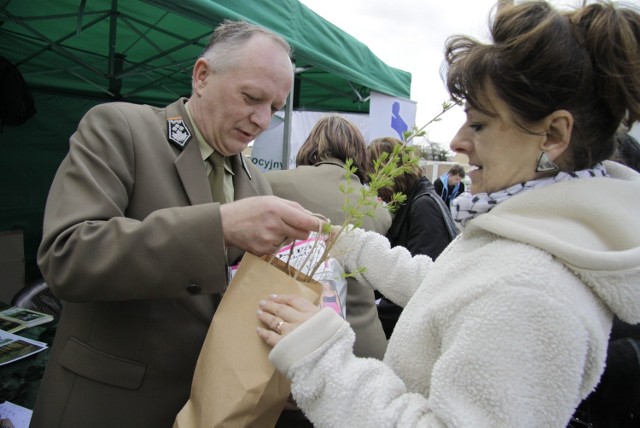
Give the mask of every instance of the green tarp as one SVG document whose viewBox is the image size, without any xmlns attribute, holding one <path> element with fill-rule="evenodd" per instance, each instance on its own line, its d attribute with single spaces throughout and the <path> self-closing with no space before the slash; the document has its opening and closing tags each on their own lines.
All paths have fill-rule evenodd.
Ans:
<svg viewBox="0 0 640 428">
<path fill-rule="evenodd" d="M 294 48 L 293 56 L 298 70 L 294 109 L 368 112 L 369 89 L 399 97 L 410 98 L 410 74 L 390 67 L 380 60 L 363 44 L 320 17 L 296 0 L 77 0 L 7 0 L 0 9 L 0 53 L 14 62 L 34 89 L 53 89 L 71 93 L 157 104 L 163 104 L 191 92 L 191 66 L 204 47 L 213 28 L 224 19 L 243 19 L 268 27 L 285 37 Z"/>
<path fill-rule="evenodd" d="M 294 48 L 293 58 L 297 69 L 293 107 L 299 110 L 369 112 L 368 96 L 371 90 L 409 99 L 411 77 L 409 73 L 390 67 L 374 56 L 366 46 L 323 19 L 295 0 L 0 0 L 0 54 L 16 64 L 34 93 L 38 113 L 23 126 L 15 128 L 5 127 L 0 136 L 0 230 L 22 229 L 25 235 L 26 282 L 39 277 L 35 256 L 41 236 L 41 224 L 45 201 L 51 180 L 68 147 L 68 140 L 81 116 L 93 105 L 106 101 L 121 100 L 158 105 L 164 105 L 191 92 L 191 66 L 205 45 L 214 27 L 224 19 L 243 19 L 268 27 L 285 37 Z"/>
</svg>

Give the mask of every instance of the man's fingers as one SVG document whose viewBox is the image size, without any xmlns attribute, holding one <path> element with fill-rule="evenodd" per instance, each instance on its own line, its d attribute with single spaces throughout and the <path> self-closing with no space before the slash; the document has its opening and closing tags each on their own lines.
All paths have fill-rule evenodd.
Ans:
<svg viewBox="0 0 640 428">
<path fill-rule="evenodd" d="M 223 232 L 226 244 L 250 251 L 258 255 L 271 254 L 286 238 L 298 240 L 305 240 L 311 231 L 319 231 L 323 222 L 297 203 L 273 196 L 259 196 L 236 201 L 222 205 L 220 209 Z"/>
<path fill-rule="evenodd" d="M 311 231 L 321 231 L 321 227 L 323 223 L 321 219 L 315 216 L 296 202 L 280 199 L 284 203 L 282 207 L 281 216 L 282 221 L 289 227 L 293 229 L 296 232 L 291 232 L 291 237 L 300 236 L 295 239 L 305 239 Z"/>
</svg>

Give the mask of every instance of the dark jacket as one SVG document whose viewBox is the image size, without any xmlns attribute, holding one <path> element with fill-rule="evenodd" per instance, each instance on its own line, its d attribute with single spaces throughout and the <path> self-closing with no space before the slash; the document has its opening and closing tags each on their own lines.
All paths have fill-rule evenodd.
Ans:
<svg viewBox="0 0 640 428">
<path fill-rule="evenodd" d="M 433 184 L 435 191 L 442 199 L 445 202 L 446 206 L 450 208 L 451 201 L 465 192 L 465 186 L 463 182 L 460 182 L 457 186 L 457 190 L 455 185 L 449 185 L 448 183 L 445 188 L 443 181 L 443 176 L 435 180 Z"/>
<path fill-rule="evenodd" d="M 435 260 L 457 234 L 457 231 L 450 214 L 434 190 L 432 183 L 423 176 L 414 186 L 406 202 L 396 212 L 389 230 L 386 235 L 393 247 L 400 245 L 408 249 L 412 255 L 425 254 Z"/>
<path fill-rule="evenodd" d="M 635 428 L 640 426 L 640 324 L 628 324 L 615 317 L 614 318 L 607 351 L 606 366 L 599 383 L 595 389 L 579 406 L 570 425 L 576 428 L 580 426 L 575 419 L 589 423 L 592 428 L 606 428 L 610 427 L 623 428 Z"/>
<path fill-rule="evenodd" d="M 386 235 L 392 247 L 402 246 L 408 249 L 412 255 L 424 254 L 435 260 L 458 233 L 457 229 L 446 206 L 434 189 L 432 184 L 427 178 L 423 177 L 416 182 L 406 201 L 396 212 L 389 230 Z M 377 296 L 381 298 L 378 307 L 378 315 L 382 323 L 387 338 L 389 338 L 403 309 L 378 293 Z"/>
</svg>

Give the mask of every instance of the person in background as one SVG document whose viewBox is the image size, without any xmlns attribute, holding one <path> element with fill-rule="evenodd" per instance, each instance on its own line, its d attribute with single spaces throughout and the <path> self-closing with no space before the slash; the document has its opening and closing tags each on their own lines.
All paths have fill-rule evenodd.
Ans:
<svg viewBox="0 0 640 428">
<path fill-rule="evenodd" d="M 637 428 L 640 424 L 640 324 L 628 324 L 616 316 L 614 318 L 607 349 L 606 365 L 600 381 L 594 391 L 578 405 L 571 427 L 579 428 L 585 424 L 589 424 L 593 428 Z M 620 131 L 616 136 L 616 148 L 611 159 L 640 173 L 640 145 L 637 140 L 626 132 Z"/>
<path fill-rule="evenodd" d="M 458 233 L 457 227 L 454 223 L 449 210 L 439 196 L 435 192 L 432 183 L 424 176 L 421 168 L 416 162 L 407 172 L 396 178 L 392 186 L 386 187 L 379 190 L 378 195 L 386 203 L 392 202 L 394 193 L 401 193 L 406 196 L 405 202 L 399 206 L 393 215 L 393 220 L 391 226 L 385 235 L 389 241 L 391 247 L 404 246 L 412 255 L 423 254 L 435 260 Z M 390 337 L 403 308 L 379 294 L 378 313 L 387 337 Z M 396 146 L 403 146 L 402 140 L 386 137 L 372 140 L 368 148 L 369 156 L 372 164 L 386 153 L 391 156 Z M 398 166 L 404 166 L 404 161 L 400 160 Z"/>
<path fill-rule="evenodd" d="M 264 326 L 256 332 L 272 349 L 269 360 L 292 381 L 293 396 L 315 426 L 528 427 L 565 427 L 581 400 L 593 390 L 603 372 L 613 315 L 630 324 L 640 323 L 640 198 L 640 174 L 608 159 L 614 150 L 616 129 L 640 120 L 640 15 L 639 10 L 602 1 L 558 11 L 548 1 L 528 1 L 498 9 L 492 20 L 490 41 L 485 43 L 465 36 L 452 36 L 446 43 L 446 83 L 453 100 L 463 102 L 467 119 L 453 138 L 450 148 L 469 157 L 471 187 L 452 202 L 452 214 L 463 232 L 435 260 L 423 255 L 413 256 L 403 247 L 390 248 L 387 238 L 355 227 L 334 243 L 332 255 L 359 279 L 405 307 L 392 335 L 383 361 L 357 358 L 351 351 L 353 332 L 331 309 L 320 309 L 295 296 L 274 296 L 259 305 L 257 316 Z"/>
<path fill-rule="evenodd" d="M 462 182 L 466 175 L 464 168 L 460 165 L 453 165 L 449 171 L 435 180 L 434 185 L 435 190 L 449 208 L 452 200 L 463 193 L 465 190 L 464 182 Z"/>
<path fill-rule="evenodd" d="M 616 149 L 611 159 L 639 172 L 640 172 L 640 144 L 637 139 L 636 139 L 627 132 L 620 131 L 616 136 Z"/>
<path fill-rule="evenodd" d="M 307 138 L 296 155 L 296 169 L 266 172 L 265 176 L 270 184 L 275 195 L 285 199 L 297 202 L 311 212 L 320 214 L 330 220 L 332 224 L 343 224 L 346 216 L 342 209 L 348 197 L 354 207 L 362 189 L 368 182 L 370 167 L 366 145 L 361 131 L 349 120 L 338 114 L 329 114 L 320 118 L 312 128 Z M 380 322 L 378 318 L 373 290 L 360 284 L 352 278 L 347 278 L 346 319 L 356 333 L 354 351 L 358 356 L 382 359 L 386 348 L 386 338 Z M 381 202 L 375 211 L 363 217 L 363 229 L 385 234 L 391 225 L 391 215 Z M 345 162 L 350 158 L 357 170 L 353 176 L 346 177 Z M 353 191 L 345 196 L 340 187 L 346 188 L 350 187 Z"/>
<path fill-rule="evenodd" d="M 369 160 L 363 135 L 353 123 L 338 114 L 329 114 L 320 118 L 312 128 L 309 135 L 297 153 L 295 169 L 269 172 L 265 173 L 275 195 L 285 199 L 298 202 L 309 211 L 320 214 L 330 220 L 332 224 L 343 224 L 346 216 L 342 209 L 347 197 L 355 207 L 362 188 L 369 180 Z M 354 354 L 360 357 L 382 359 L 386 350 L 387 340 L 381 323 L 378 318 L 375 299 L 373 290 L 350 277 L 347 281 L 346 320 L 355 333 Z M 382 234 L 387 232 L 391 223 L 391 215 L 381 202 L 375 211 L 363 217 L 362 228 Z M 290 405 L 282 414 L 278 422 L 277 427 L 298 426 L 312 426 L 298 409 Z M 351 159 L 357 171 L 347 179 L 345 165 L 347 159 Z M 352 192 L 348 194 L 342 193 L 341 188 L 351 188 Z"/>
<path fill-rule="evenodd" d="M 89 110 L 70 139 L 69 151 L 53 181 L 45 210 L 43 238 L 37 260 L 51 291 L 65 302 L 33 414 L 31 427 L 170 427 L 188 398 L 197 358 L 221 295 L 228 283 L 228 269 L 246 250 L 259 255 L 273 253 L 284 240 L 306 238 L 311 230 L 318 230 L 319 221 L 298 204 L 272 196 L 267 180 L 240 152 L 269 125 L 273 113 L 285 105 L 294 78 L 288 42 L 269 30 L 248 23 L 226 21 L 217 28 L 193 68 L 191 98 L 182 98 L 163 108 L 119 102 L 101 104 Z M 213 167 L 210 160 L 215 154 L 222 162 Z"/>
</svg>

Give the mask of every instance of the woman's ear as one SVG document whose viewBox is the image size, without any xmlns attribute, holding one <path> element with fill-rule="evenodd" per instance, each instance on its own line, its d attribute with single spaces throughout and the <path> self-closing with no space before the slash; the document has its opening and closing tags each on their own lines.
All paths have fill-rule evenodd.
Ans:
<svg viewBox="0 0 640 428">
<path fill-rule="evenodd" d="M 546 137 L 542 143 L 540 149 L 548 154 L 549 158 L 554 160 L 561 156 L 567 149 L 569 145 L 572 133 L 573 123 L 573 116 L 568 110 L 557 110 L 545 118 L 546 130 Z"/>
<path fill-rule="evenodd" d="M 200 96 L 202 88 L 206 85 L 206 80 L 210 73 L 210 68 L 208 63 L 205 58 L 199 58 L 194 65 L 192 77 L 193 92 Z"/>
</svg>

